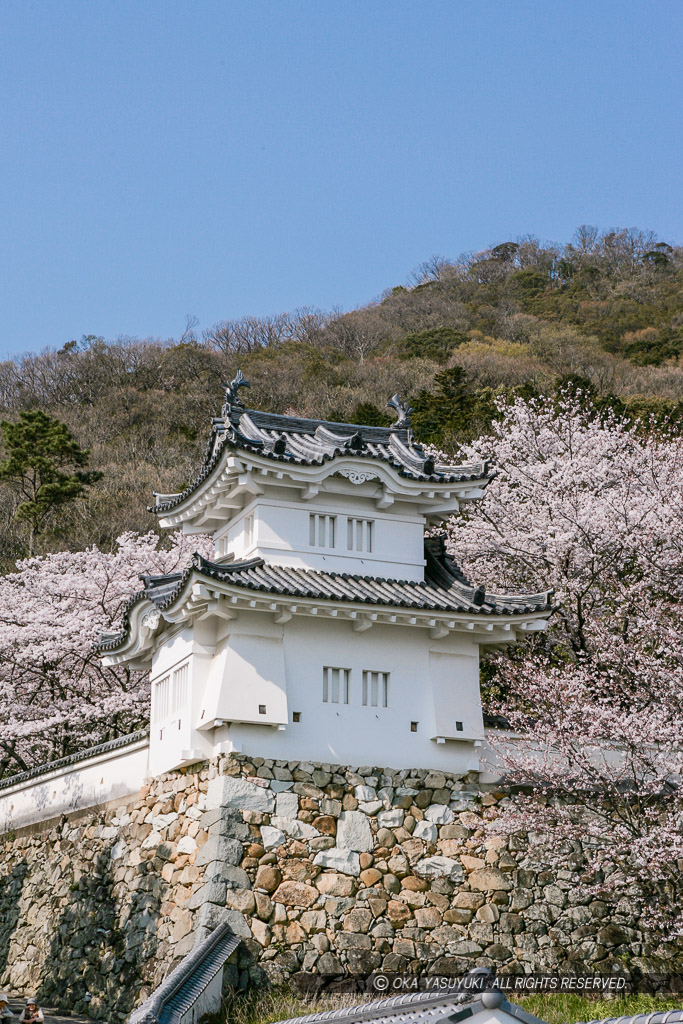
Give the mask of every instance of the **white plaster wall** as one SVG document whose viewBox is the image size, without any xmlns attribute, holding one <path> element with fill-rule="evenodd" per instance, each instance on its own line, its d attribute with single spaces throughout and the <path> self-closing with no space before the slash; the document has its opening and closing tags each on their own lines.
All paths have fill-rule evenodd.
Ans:
<svg viewBox="0 0 683 1024">
<path fill-rule="evenodd" d="M 168 640 L 166 644 L 154 653 L 151 674 L 151 706 L 149 770 L 152 775 L 157 775 L 170 769 L 211 757 L 213 752 L 213 744 L 210 736 L 199 731 L 196 727 L 200 702 L 206 678 L 214 659 L 216 623 L 199 622 L 192 628 L 184 629 Z M 158 718 L 156 681 L 188 662 L 187 701 L 163 719 Z"/>
<path fill-rule="evenodd" d="M 466 737 L 479 740 L 483 738 L 483 725 L 479 681 L 479 669 L 478 648 L 471 644 L 459 650 L 447 649 L 439 650 L 431 648 L 429 652 L 429 673 L 434 709 L 434 736 L 455 739 Z"/>
<path fill-rule="evenodd" d="M 271 564 L 294 566 L 322 570 L 422 581 L 424 577 L 424 517 L 380 513 L 374 504 L 360 497 L 351 501 L 348 496 L 325 496 L 319 500 L 308 502 L 281 502 L 262 500 L 252 503 L 227 531 L 229 549 L 238 560 L 258 555 Z M 309 516 L 316 513 L 336 516 L 336 542 L 334 548 L 320 548 L 309 543 Z M 373 552 L 349 551 L 347 547 L 347 518 L 360 518 L 373 520 Z M 248 546 L 245 542 L 244 517 L 254 515 L 253 540 Z M 217 541 L 226 531 L 222 530 L 217 532 Z"/>
<path fill-rule="evenodd" d="M 478 692 L 478 649 L 470 640 L 451 638 L 432 642 L 424 630 L 379 625 L 361 633 L 353 632 L 349 623 L 323 620 L 316 624 L 295 618 L 283 627 L 288 716 L 286 729 L 244 723 L 226 725 L 213 731 L 217 749 L 239 749 L 244 753 L 276 759 L 305 760 L 357 765 L 378 764 L 390 767 L 442 768 L 456 772 L 478 768 L 478 749 L 473 745 L 484 736 Z M 450 722 L 456 714 L 466 727 L 462 735 L 451 728 L 445 742 L 437 743 L 434 737 L 444 735 L 444 717 L 436 703 L 430 673 L 430 649 L 440 651 L 439 700 L 446 684 L 446 664 L 451 666 L 450 702 L 445 717 Z M 351 694 L 349 705 L 322 702 L 322 670 L 325 666 L 351 669 Z M 364 707 L 361 702 L 362 670 L 390 672 L 389 708 Z M 417 732 L 410 731 L 412 721 L 418 722 Z M 300 714 L 300 722 L 293 722 L 294 711 Z"/>
<path fill-rule="evenodd" d="M 110 751 L 0 790 L 0 832 L 12 831 L 24 826 L 134 795 L 138 792 L 148 774 L 148 740 L 144 738 L 127 746 Z"/>
<path fill-rule="evenodd" d="M 197 727 L 202 728 L 218 719 L 275 725 L 288 723 L 284 650 L 282 630 L 275 627 L 272 635 L 255 634 L 243 631 L 237 623 L 229 636 L 220 642 L 210 666 Z"/>
</svg>

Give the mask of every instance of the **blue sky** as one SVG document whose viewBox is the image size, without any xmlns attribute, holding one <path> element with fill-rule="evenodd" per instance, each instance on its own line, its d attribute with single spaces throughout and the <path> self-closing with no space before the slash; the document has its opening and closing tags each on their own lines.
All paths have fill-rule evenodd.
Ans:
<svg viewBox="0 0 683 1024">
<path fill-rule="evenodd" d="M 451 257 L 526 233 L 565 242 L 579 223 L 652 228 L 666 241 L 683 241 L 683 205 L 681 201 L 683 62 L 683 5 L 677 0 L 551 0 L 277 0 L 87 0 L 4 1 L 0 7 L 0 356 L 61 345 L 84 334 L 170 337 L 182 334 L 186 315 L 197 315 L 202 328 L 222 319 L 310 306 L 354 308 L 405 279 L 412 268 L 435 252 Z"/>
</svg>

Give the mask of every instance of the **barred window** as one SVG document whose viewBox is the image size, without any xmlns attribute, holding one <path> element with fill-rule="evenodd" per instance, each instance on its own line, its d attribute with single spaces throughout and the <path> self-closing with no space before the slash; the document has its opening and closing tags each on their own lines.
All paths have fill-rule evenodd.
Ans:
<svg viewBox="0 0 683 1024">
<path fill-rule="evenodd" d="M 362 678 L 362 702 L 363 706 L 388 708 L 389 684 L 390 674 L 387 672 L 363 671 Z"/>
<path fill-rule="evenodd" d="M 309 514 L 309 542 L 312 547 L 335 548 L 336 540 L 336 516 L 316 513 Z"/>
<path fill-rule="evenodd" d="M 352 551 L 369 552 L 373 552 L 373 544 L 374 522 L 371 520 L 349 517 L 347 520 L 347 550 Z"/>
<path fill-rule="evenodd" d="M 154 722 L 162 722 L 183 710 L 187 704 L 189 687 L 189 663 L 185 662 L 171 672 L 166 674 L 154 683 Z"/>
<path fill-rule="evenodd" d="M 156 681 L 154 689 L 154 717 L 157 722 L 165 720 L 169 716 L 170 702 L 171 678 L 170 674 L 167 675 Z"/>
<path fill-rule="evenodd" d="M 327 667 L 323 667 L 323 694 L 322 698 L 324 703 L 346 704 L 350 704 L 350 678 L 351 672 L 349 668 Z"/>
</svg>

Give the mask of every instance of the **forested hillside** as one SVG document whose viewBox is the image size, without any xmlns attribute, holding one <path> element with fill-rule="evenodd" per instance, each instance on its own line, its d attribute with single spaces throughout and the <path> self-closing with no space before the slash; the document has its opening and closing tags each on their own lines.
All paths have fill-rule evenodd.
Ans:
<svg viewBox="0 0 683 1024">
<path fill-rule="evenodd" d="M 203 448 L 210 417 L 220 410 L 223 385 L 240 367 L 252 384 L 249 400 L 260 408 L 343 421 L 391 422 L 383 402 L 396 391 L 410 399 L 417 438 L 451 448 L 481 433 L 490 423 L 497 395 L 553 393 L 570 382 L 590 390 L 597 401 L 636 416 L 683 419 L 683 248 L 660 242 L 650 233 L 631 230 L 602 233 L 583 226 L 569 245 L 549 246 L 527 237 L 451 261 L 435 257 L 416 271 L 408 285 L 391 288 L 375 302 L 347 314 L 306 309 L 271 317 L 224 321 L 199 335 L 190 321 L 181 339 L 104 339 L 89 335 L 55 350 L 0 363 L 0 417 L 13 423 L 25 410 L 41 410 L 65 423 L 81 447 L 90 450 L 89 469 L 101 474 L 78 498 L 55 508 L 37 539 L 36 550 L 77 549 L 95 543 L 107 551 L 121 531 L 153 529 L 155 520 L 145 511 L 153 490 L 179 491 L 191 478 Z M 5 570 L 28 549 L 25 525 L 15 518 L 21 496 L 15 480 L 0 483 L 0 564 Z"/>
</svg>

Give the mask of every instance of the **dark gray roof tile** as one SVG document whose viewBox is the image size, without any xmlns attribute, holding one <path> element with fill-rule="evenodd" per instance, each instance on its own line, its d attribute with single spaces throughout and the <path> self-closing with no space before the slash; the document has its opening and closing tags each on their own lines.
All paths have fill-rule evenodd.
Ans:
<svg viewBox="0 0 683 1024">
<path fill-rule="evenodd" d="M 103 651 L 115 651 L 126 639 L 130 628 L 128 614 L 133 605 L 147 597 L 163 612 L 173 604 L 182 591 L 191 573 L 254 592 L 265 592 L 294 599 L 309 599 L 399 608 L 411 608 L 421 611 L 439 611 L 484 616 L 533 614 L 550 609 L 551 592 L 523 595 L 483 595 L 482 603 L 478 603 L 482 592 L 468 581 L 452 557 L 446 552 L 444 538 L 435 537 L 425 540 L 425 581 L 398 580 L 267 564 L 260 557 L 241 562 L 215 563 L 196 553 L 186 573 L 144 578 L 145 588 L 129 601 L 124 612 L 123 629 L 119 634 L 102 636 L 98 647 Z"/>
<path fill-rule="evenodd" d="M 149 509 L 159 514 L 166 513 L 180 504 L 196 490 L 218 465 L 224 450 L 244 450 L 278 462 L 303 466 L 316 465 L 347 455 L 387 463 L 405 478 L 441 483 L 488 481 L 491 476 L 486 463 L 457 466 L 437 465 L 414 440 L 409 425 L 392 428 L 321 421 L 263 412 L 245 408 L 234 399 L 224 407 L 222 417 L 214 417 L 203 464 L 194 480 L 179 494 L 157 494 L 157 503 Z"/>
</svg>

